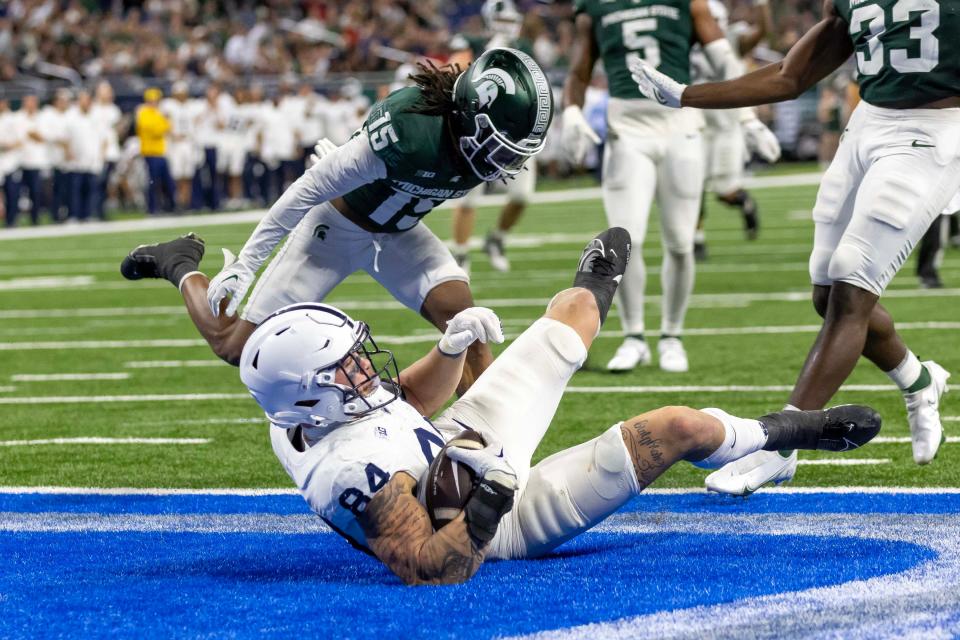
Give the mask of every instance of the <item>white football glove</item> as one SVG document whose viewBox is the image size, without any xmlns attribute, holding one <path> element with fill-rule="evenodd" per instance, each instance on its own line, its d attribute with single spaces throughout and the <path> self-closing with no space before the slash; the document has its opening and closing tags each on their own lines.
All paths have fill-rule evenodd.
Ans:
<svg viewBox="0 0 960 640">
<path fill-rule="evenodd" d="M 781 157 L 781 148 L 778 140 L 774 133 L 759 120 L 754 118 L 742 122 L 744 137 L 747 147 L 751 152 L 755 152 L 766 161 L 770 163 L 776 162 Z"/>
<path fill-rule="evenodd" d="M 314 148 L 314 153 L 309 156 L 307 168 L 310 168 L 317 164 L 321 159 L 339 147 L 327 138 L 323 138 L 318 140 Z"/>
<path fill-rule="evenodd" d="M 505 487 L 516 489 L 517 483 L 516 474 L 503 455 L 503 448 L 500 443 L 490 440 L 483 449 L 470 449 L 454 446 L 448 447 L 446 451 L 448 458 L 465 465 L 474 471 L 478 479 L 495 480 Z"/>
<path fill-rule="evenodd" d="M 221 301 L 229 295 L 231 299 L 225 311 L 226 316 L 233 316 L 255 278 L 255 271 L 251 269 L 241 261 L 228 249 L 223 248 L 224 260 L 224 265 L 222 269 L 208 284 L 207 297 L 211 311 L 215 317 L 219 317 Z"/>
<path fill-rule="evenodd" d="M 580 107 L 576 105 L 568 105 L 562 113 L 561 146 L 574 165 L 581 165 L 591 145 L 595 146 L 601 144 L 601 139 L 592 128 L 585 118 Z"/>
<path fill-rule="evenodd" d="M 687 85 L 678 82 L 660 72 L 643 60 L 638 58 L 631 62 L 630 69 L 632 78 L 638 85 L 640 92 L 646 97 L 668 107 L 677 108 L 681 107 L 681 97 Z"/>
<path fill-rule="evenodd" d="M 483 343 L 490 342 L 499 344 L 505 341 L 499 317 L 492 310 L 482 307 L 471 307 L 460 312 L 448 321 L 446 330 L 438 344 L 438 348 L 444 355 L 453 356 L 458 356 L 477 340 Z"/>
</svg>

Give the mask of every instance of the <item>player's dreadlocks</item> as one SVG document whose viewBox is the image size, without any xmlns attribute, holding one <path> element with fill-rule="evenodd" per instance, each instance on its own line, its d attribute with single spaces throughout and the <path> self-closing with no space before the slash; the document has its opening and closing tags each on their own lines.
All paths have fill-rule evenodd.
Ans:
<svg viewBox="0 0 960 640">
<path fill-rule="evenodd" d="M 430 60 L 416 63 L 418 71 L 408 77 L 421 89 L 421 96 L 417 103 L 409 109 L 410 112 L 428 115 L 438 115 L 445 116 L 451 114 L 455 109 L 455 104 L 453 100 L 453 89 L 455 81 L 462 71 L 459 65 L 449 64 L 438 67 Z"/>
</svg>

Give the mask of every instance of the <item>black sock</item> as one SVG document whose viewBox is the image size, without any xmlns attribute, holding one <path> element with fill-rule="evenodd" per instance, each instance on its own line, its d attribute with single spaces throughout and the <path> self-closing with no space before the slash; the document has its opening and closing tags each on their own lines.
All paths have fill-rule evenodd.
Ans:
<svg viewBox="0 0 960 640">
<path fill-rule="evenodd" d="M 168 269 L 167 278 L 175 287 L 179 288 L 181 282 L 184 276 L 191 272 L 199 271 L 199 267 L 198 263 L 188 260 L 173 265 Z"/>
<path fill-rule="evenodd" d="M 613 298 L 619 283 L 609 276 L 600 275 L 589 272 L 577 272 L 574 279 L 573 286 L 587 289 L 593 293 L 599 310 L 600 316 L 601 324 L 605 322 L 606 317 L 612 304 Z"/>
</svg>

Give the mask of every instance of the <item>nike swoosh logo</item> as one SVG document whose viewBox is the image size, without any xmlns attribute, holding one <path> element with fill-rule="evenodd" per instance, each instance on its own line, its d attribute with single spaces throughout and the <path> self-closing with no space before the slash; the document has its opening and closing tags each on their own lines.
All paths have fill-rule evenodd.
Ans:
<svg viewBox="0 0 960 640">
<path fill-rule="evenodd" d="M 229 276 L 223 280 L 224 283 L 230 280 L 237 280 L 239 279 L 238 275 L 233 275 Z"/>
<path fill-rule="evenodd" d="M 660 104 L 665 105 L 668 103 L 661 93 L 656 87 L 653 87 L 653 92 L 656 99 Z"/>
<path fill-rule="evenodd" d="M 917 140 L 913 140 L 911 147 L 920 148 L 934 148 L 935 146 L 936 145 L 928 144 L 924 144 Z"/>
</svg>

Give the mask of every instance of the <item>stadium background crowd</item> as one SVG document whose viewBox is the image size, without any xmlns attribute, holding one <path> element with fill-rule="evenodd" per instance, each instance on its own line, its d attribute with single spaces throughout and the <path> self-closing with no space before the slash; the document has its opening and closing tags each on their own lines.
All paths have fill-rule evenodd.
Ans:
<svg viewBox="0 0 960 640">
<path fill-rule="evenodd" d="M 45 211 L 57 222 L 104 218 L 112 208 L 145 209 L 151 213 L 203 208 L 216 210 L 268 203 L 302 171 L 313 144 L 320 136 L 342 144 L 362 122 L 369 104 L 402 83 L 415 59 L 427 56 L 441 63 L 449 58 L 455 33 L 482 34 L 481 1 L 454 2 L 447 0 L 351 2 L 347 0 L 277 0 L 261 3 L 240 0 L 13 0 L 0 6 L 0 175 L 4 181 L 4 208 L 7 227 L 16 225 L 21 210 L 36 224 Z M 830 159 L 830 144 L 821 150 L 821 131 L 838 131 L 847 112 L 847 74 L 826 80 L 821 91 L 760 113 L 775 131 L 788 157 Z M 521 35 L 560 90 L 572 41 L 572 3 L 518 2 L 524 20 Z M 753 52 L 749 65 L 777 60 L 817 18 L 819 7 L 813 0 L 787 0 L 774 6 L 776 33 Z M 584 112 L 600 134 L 604 134 L 605 79 L 598 75 Z M 556 146 L 560 136 L 553 130 L 547 150 L 537 158 L 548 176 L 570 172 Z M 750 0 L 733 0 L 730 21 L 749 20 L 752 8 Z"/>
</svg>

